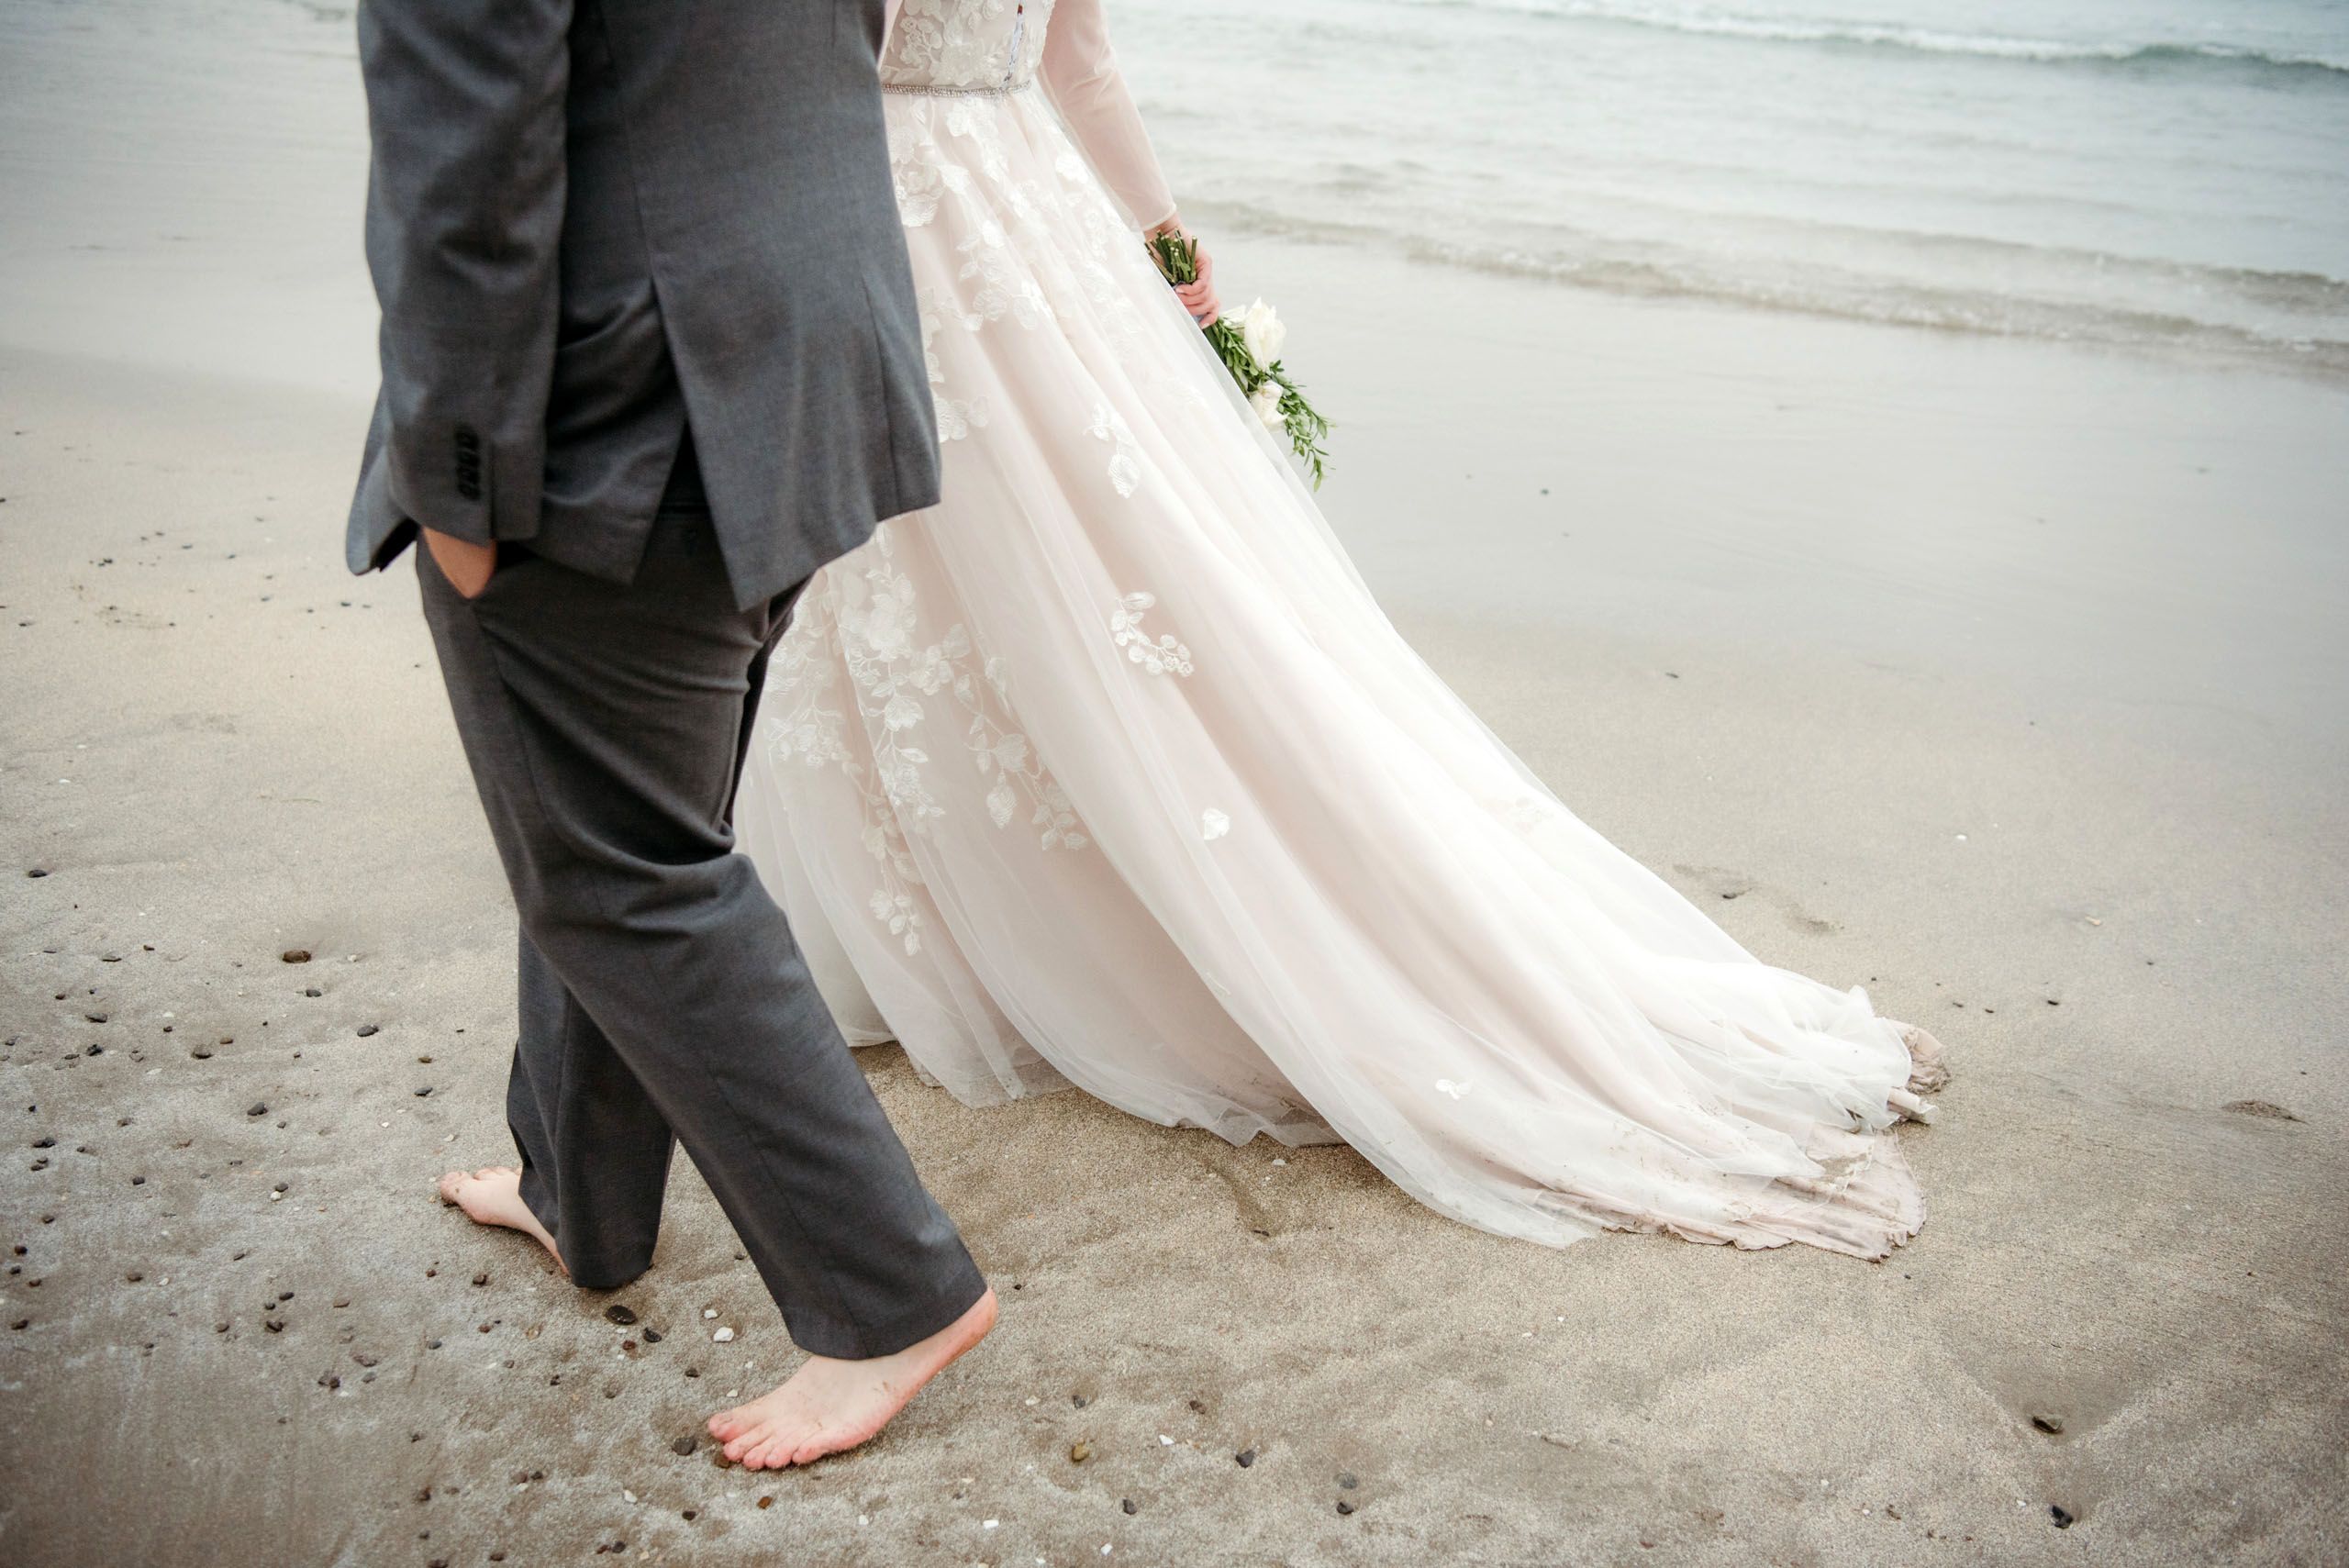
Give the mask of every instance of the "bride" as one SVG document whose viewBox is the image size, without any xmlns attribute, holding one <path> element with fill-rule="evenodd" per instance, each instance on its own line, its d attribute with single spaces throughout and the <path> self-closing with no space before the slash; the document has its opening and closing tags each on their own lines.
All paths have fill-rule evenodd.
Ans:
<svg viewBox="0 0 2349 1568">
<path fill-rule="evenodd" d="M 974 1106 L 1074 1084 L 1141 1118 L 1296 1144 L 1342 1139 L 1427 1206 L 1489 1230 L 1560 1246 L 1608 1227 L 1760 1248 L 1798 1241 L 1876 1259 L 1917 1231 L 1922 1201 L 1888 1129 L 1940 1082 L 1931 1037 L 1876 1015 L 1866 998 L 1762 962 L 1565 808 L 1416 656 L 1385 618 L 1308 495 L 1197 330 L 1216 313 L 1211 268 L 1179 296 L 1163 283 L 1136 231 L 1174 228 L 1175 208 L 1113 61 L 1097 0 L 902 0 L 881 58 L 896 196 L 910 250 L 944 457 L 944 504 L 897 520 L 811 580 L 774 659 L 736 813 L 740 842 L 780 897 L 850 1038 L 898 1040 L 921 1073 Z"/>
</svg>

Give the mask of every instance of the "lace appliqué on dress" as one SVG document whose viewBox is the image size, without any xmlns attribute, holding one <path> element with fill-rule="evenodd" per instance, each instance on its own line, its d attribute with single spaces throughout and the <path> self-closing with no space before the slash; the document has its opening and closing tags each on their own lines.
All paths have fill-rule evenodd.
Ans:
<svg viewBox="0 0 2349 1568">
<path fill-rule="evenodd" d="M 1124 418 L 1107 401 L 1097 404 L 1093 422 L 1087 427 L 1087 434 L 1111 444 L 1113 450 L 1107 473 L 1119 497 L 1130 497 L 1138 487 L 1141 477 L 1139 446 Z"/>
<path fill-rule="evenodd" d="M 1114 645 L 1124 650 L 1130 662 L 1140 665 L 1152 674 L 1192 675 L 1194 669 L 1188 647 L 1169 634 L 1162 634 L 1153 640 L 1142 622 L 1142 616 L 1158 603 L 1152 594 L 1141 592 L 1128 594 L 1119 600 L 1119 607 L 1110 615 L 1108 625 Z"/>
<path fill-rule="evenodd" d="M 982 660 L 964 624 L 955 623 L 931 642 L 920 642 L 916 590 L 896 562 L 892 528 L 884 524 L 862 556 L 859 582 L 821 581 L 774 653 L 767 695 L 770 754 L 779 764 L 795 759 L 808 768 L 838 765 L 857 790 L 864 811 L 864 845 L 881 871 L 868 907 L 910 955 L 918 953 L 927 918 L 922 878 L 909 841 L 947 814 L 925 775 L 933 760 L 919 736 L 931 713 L 930 699 L 945 696 L 967 721 L 963 742 L 979 773 L 994 777 L 985 803 L 996 827 L 1008 828 L 1024 802 L 1041 850 L 1084 850 L 1091 843 L 1065 793 L 1015 723 L 1000 660 Z M 870 766 L 847 743 L 845 704 L 852 702 L 864 725 Z M 837 663 L 823 656 L 837 648 Z"/>
</svg>

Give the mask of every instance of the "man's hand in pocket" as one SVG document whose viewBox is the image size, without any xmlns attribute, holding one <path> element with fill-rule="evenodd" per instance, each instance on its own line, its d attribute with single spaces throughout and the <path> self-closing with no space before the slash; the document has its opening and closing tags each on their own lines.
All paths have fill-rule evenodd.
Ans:
<svg viewBox="0 0 2349 1568">
<path fill-rule="evenodd" d="M 496 563 L 495 544 L 468 541 L 425 528 L 421 536 L 440 570 L 462 598 L 476 598 L 487 586 Z"/>
</svg>

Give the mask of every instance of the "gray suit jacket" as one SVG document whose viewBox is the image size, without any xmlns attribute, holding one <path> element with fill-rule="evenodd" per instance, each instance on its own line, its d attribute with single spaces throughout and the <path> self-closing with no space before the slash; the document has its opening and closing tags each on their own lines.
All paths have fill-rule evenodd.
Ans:
<svg viewBox="0 0 2349 1568">
<path fill-rule="evenodd" d="M 868 537 L 876 520 L 937 503 L 938 448 L 910 274 L 894 200 L 876 73 L 884 0 L 362 0 L 357 20 L 373 145 L 365 235 L 381 309 L 382 384 L 347 531 L 347 561 L 355 573 L 384 565 L 424 525 L 470 541 L 515 540 L 574 569 L 625 584 L 633 575 L 688 417 L 732 589 L 743 607 L 785 590 Z"/>
</svg>

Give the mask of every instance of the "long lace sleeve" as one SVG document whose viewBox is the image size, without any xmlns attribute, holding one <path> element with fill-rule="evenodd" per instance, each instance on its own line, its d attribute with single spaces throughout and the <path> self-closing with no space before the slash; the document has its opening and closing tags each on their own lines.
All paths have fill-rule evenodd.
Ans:
<svg viewBox="0 0 2349 1568">
<path fill-rule="evenodd" d="M 1098 174 L 1141 228 L 1152 228 L 1174 216 L 1176 206 L 1111 50 L 1101 0 L 1058 0 L 1051 13 L 1040 69 L 1046 89 Z"/>
</svg>

